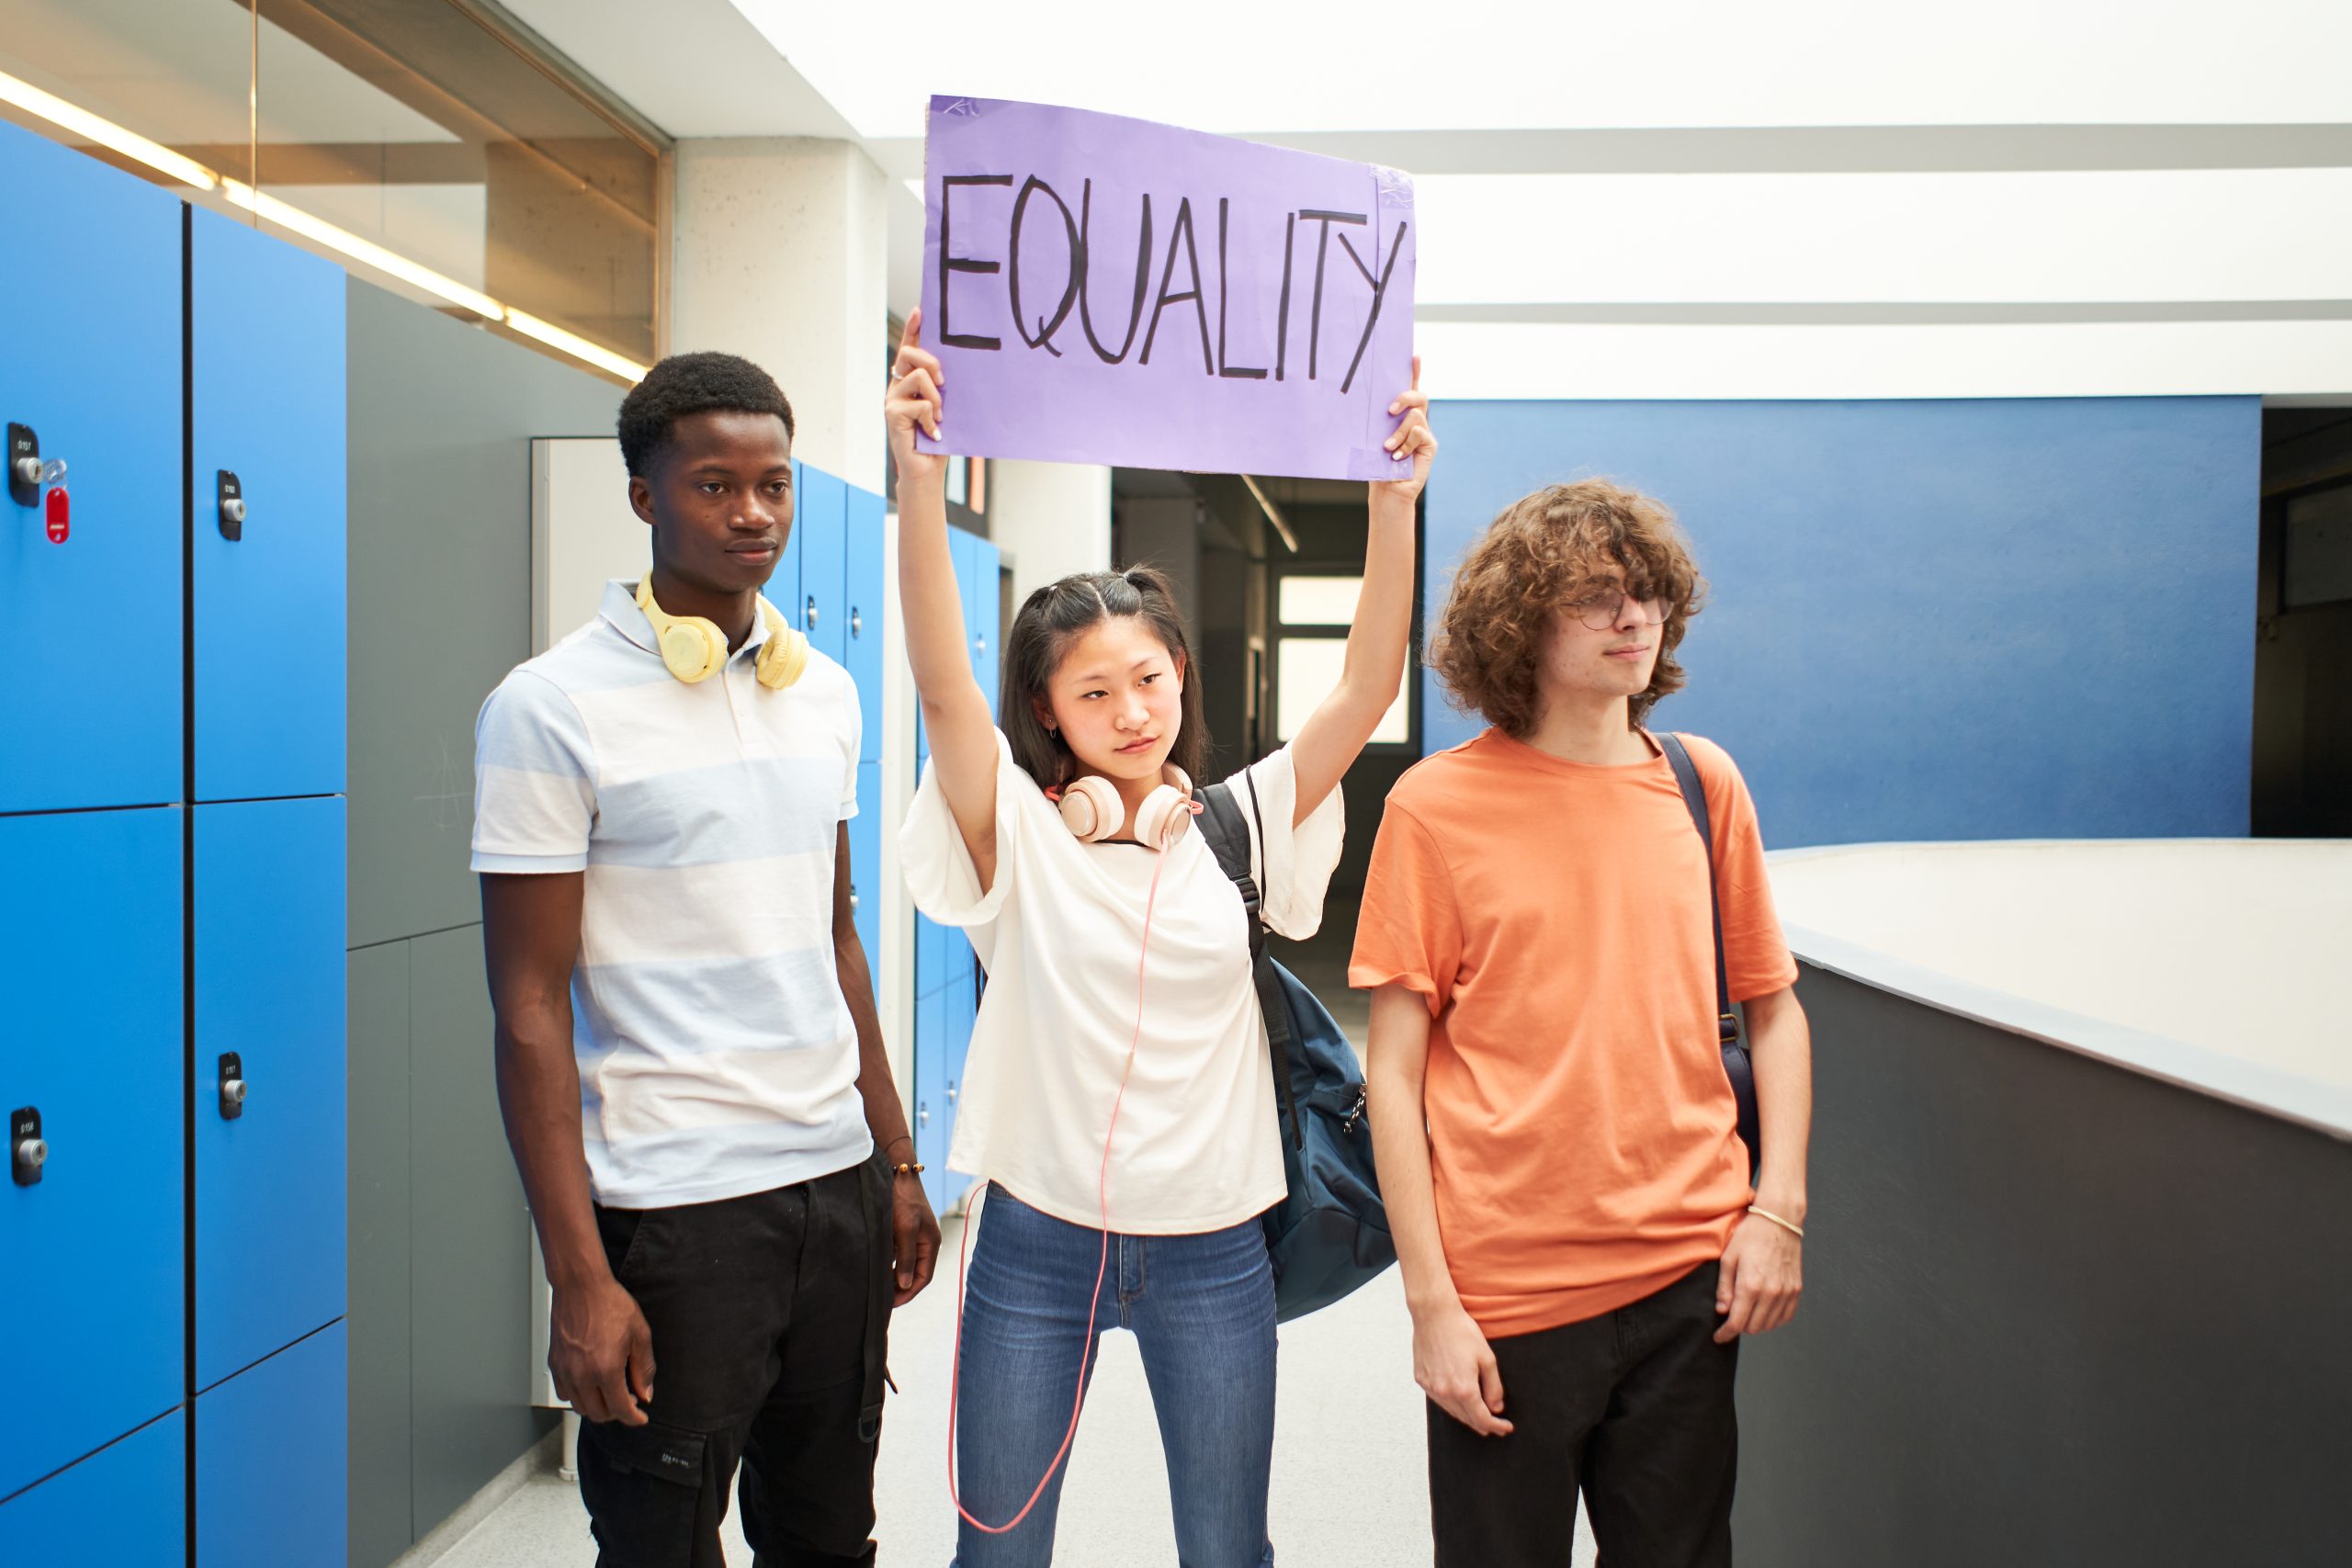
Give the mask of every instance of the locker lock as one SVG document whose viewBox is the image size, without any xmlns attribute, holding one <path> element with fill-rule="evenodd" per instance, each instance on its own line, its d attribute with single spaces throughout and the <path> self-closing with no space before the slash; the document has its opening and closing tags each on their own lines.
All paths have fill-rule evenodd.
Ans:
<svg viewBox="0 0 2352 1568">
<path fill-rule="evenodd" d="M 805 628 L 813 631 L 818 626 L 820 615 L 819 607 L 812 594 L 806 598 L 805 617 Z"/>
<path fill-rule="evenodd" d="M 26 1187 L 40 1182 L 49 1150 L 42 1131 L 41 1116 L 38 1108 L 29 1106 L 11 1111 L 9 1121 L 12 1175 L 16 1184 Z"/>
<path fill-rule="evenodd" d="M 220 1058 L 219 1099 L 220 1116 L 225 1120 L 235 1120 L 242 1116 L 247 1092 L 247 1086 L 239 1055 L 235 1053 L 224 1053 Z"/>
<path fill-rule="evenodd" d="M 859 908 L 860 899 L 856 886 L 853 880 L 849 892 L 849 902 L 851 909 L 854 911 Z"/>
<path fill-rule="evenodd" d="M 216 481 L 218 522 L 221 537 L 233 542 L 241 540 L 243 525 L 247 513 L 239 478 L 232 470 L 217 470 Z"/>
<path fill-rule="evenodd" d="M 28 425 L 12 422 L 6 426 L 8 486 L 12 502 L 20 506 L 31 507 L 39 503 L 42 468 L 38 434 Z"/>
<path fill-rule="evenodd" d="M 849 628 L 850 635 L 854 639 L 862 637 L 862 615 L 857 607 L 853 606 L 850 613 Z"/>
</svg>

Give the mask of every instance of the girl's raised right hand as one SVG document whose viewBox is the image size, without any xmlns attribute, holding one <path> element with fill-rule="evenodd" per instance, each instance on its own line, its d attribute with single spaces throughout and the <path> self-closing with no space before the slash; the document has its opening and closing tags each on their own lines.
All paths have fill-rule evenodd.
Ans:
<svg viewBox="0 0 2352 1568">
<path fill-rule="evenodd" d="M 941 386 L 943 376 L 937 358 L 920 346 L 921 307 L 910 313 L 886 389 L 885 414 L 890 449 L 901 479 L 944 479 L 947 458 L 943 455 L 921 452 L 916 446 L 917 429 L 936 439 L 944 413 Z"/>
</svg>

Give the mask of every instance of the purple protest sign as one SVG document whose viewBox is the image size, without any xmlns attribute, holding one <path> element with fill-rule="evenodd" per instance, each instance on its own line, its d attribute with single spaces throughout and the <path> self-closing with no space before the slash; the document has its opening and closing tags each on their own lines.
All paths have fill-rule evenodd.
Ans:
<svg viewBox="0 0 2352 1568">
<path fill-rule="evenodd" d="M 922 342 L 940 358 L 947 398 L 940 441 L 918 436 L 923 451 L 1136 467 L 1361 479 L 1393 478 L 1396 467 L 1381 446 L 1398 423 L 1385 411 L 1410 381 L 1415 236 L 1412 181 L 1400 172 L 1103 114 L 1012 101 L 936 96 L 931 100 L 925 164 L 926 222 Z"/>
</svg>

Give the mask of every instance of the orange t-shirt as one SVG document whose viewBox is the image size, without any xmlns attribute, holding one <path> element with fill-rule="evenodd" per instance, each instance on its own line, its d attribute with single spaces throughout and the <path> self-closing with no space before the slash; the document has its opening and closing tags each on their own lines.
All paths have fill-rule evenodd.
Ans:
<svg viewBox="0 0 2352 1568">
<path fill-rule="evenodd" d="M 1349 977 L 1355 988 L 1397 983 L 1426 996 L 1433 1018 L 1424 1093 L 1438 1217 L 1451 1274 L 1464 1305 L 1488 1336 L 1524 1334 L 1596 1316 L 1646 1296 L 1721 1254 L 1752 1195 L 1718 1041 L 1708 883 L 1701 843 L 1667 760 L 1603 767 L 1561 760 L 1493 730 L 1415 765 L 1389 795 L 1370 865 Z M 1754 805 L 1732 760 L 1711 741 L 1686 737 L 1709 806 L 1731 998 L 1738 1001 L 1789 987 L 1797 976 L 1772 904 Z"/>
</svg>

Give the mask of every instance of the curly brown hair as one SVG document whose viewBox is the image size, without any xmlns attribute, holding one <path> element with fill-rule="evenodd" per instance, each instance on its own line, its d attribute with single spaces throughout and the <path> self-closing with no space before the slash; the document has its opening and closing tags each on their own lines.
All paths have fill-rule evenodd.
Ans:
<svg viewBox="0 0 2352 1568">
<path fill-rule="evenodd" d="M 1674 655 L 1706 590 L 1673 512 L 1659 501 L 1603 479 L 1548 486 L 1509 505 L 1467 552 L 1456 572 L 1425 661 L 1439 676 L 1453 705 L 1521 739 L 1539 717 L 1537 670 L 1554 611 L 1607 584 L 1610 565 L 1623 567 L 1628 590 L 1638 599 L 1662 599 L 1669 604 L 1651 681 L 1630 703 L 1629 723 L 1638 728 L 1657 700 L 1683 687 L 1686 675 Z"/>
</svg>

